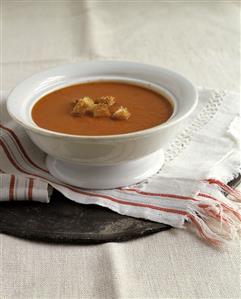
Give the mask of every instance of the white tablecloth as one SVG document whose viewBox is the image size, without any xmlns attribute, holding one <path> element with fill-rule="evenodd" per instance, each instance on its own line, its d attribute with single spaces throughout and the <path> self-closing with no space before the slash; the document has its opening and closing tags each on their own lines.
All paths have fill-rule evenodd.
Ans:
<svg viewBox="0 0 241 299">
<path fill-rule="evenodd" d="M 145 62 L 173 69 L 185 75 L 197 85 L 201 86 L 239 91 L 239 21 L 240 5 L 239 1 L 194 1 L 187 2 L 137 1 L 13 1 L 2 1 L 2 59 L 1 68 L 3 77 L 1 89 L 9 90 L 26 77 L 38 71 L 60 64 L 96 58 L 124 59 Z M 224 251 L 218 251 L 205 244 L 195 236 L 182 230 L 172 230 L 124 243 L 113 243 L 91 246 L 70 246 L 41 244 L 15 238 L 0 234 L 0 298 L 8 299 L 25 298 L 67 299 L 78 298 L 241 298 L 240 277 L 240 263 L 241 257 L 240 242 L 233 243 Z"/>
</svg>

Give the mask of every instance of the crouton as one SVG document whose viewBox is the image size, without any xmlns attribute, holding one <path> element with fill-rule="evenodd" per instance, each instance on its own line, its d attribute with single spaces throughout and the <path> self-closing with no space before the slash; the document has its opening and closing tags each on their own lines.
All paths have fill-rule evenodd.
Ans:
<svg viewBox="0 0 241 299">
<path fill-rule="evenodd" d="M 95 102 L 97 104 L 105 104 L 109 106 L 110 106 L 114 105 L 116 101 L 115 102 L 115 97 L 111 96 L 103 96 L 101 97 L 96 99 Z"/>
<path fill-rule="evenodd" d="M 73 107 L 77 104 L 78 100 L 79 99 L 74 99 L 76 100 L 72 100 L 70 103 L 71 106 Z"/>
<path fill-rule="evenodd" d="M 87 113 L 92 111 L 95 105 L 93 99 L 89 97 L 83 97 L 83 98 L 74 101 L 73 104 L 74 105 L 71 113 L 74 115 L 83 115 Z"/>
<path fill-rule="evenodd" d="M 98 104 L 94 105 L 94 107 L 92 111 L 94 117 L 110 117 L 111 113 L 110 114 L 109 108 L 107 104 Z"/>
<path fill-rule="evenodd" d="M 96 118 L 97 117 L 106 117 L 110 118 L 117 120 L 128 120 L 131 115 L 127 108 L 122 106 L 120 107 L 113 113 L 110 111 L 110 107 L 116 103 L 115 98 L 112 96 L 103 96 L 99 98 L 94 100 L 91 98 L 87 96 L 71 102 L 73 108 L 72 109 L 71 114 L 78 116 L 87 115 L 91 115 Z"/>
<path fill-rule="evenodd" d="M 121 107 L 116 110 L 112 115 L 112 118 L 118 120 L 128 120 L 131 115 L 131 114 L 126 107 L 121 106 Z"/>
</svg>

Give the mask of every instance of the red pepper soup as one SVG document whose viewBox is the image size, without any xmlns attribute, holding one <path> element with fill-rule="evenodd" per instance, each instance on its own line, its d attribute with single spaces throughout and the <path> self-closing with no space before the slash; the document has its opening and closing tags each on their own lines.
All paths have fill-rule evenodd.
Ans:
<svg viewBox="0 0 241 299">
<path fill-rule="evenodd" d="M 40 127 L 49 130 L 67 134 L 93 136 L 123 134 L 142 130 L 157 126 L 167 121 L 171 116 L 173 112 L 173 107 L 169 100 L 160 94 L 149 89 L 136 85 L 117 82 L 93 82 L 89 83 L 82 83 L 62 88 L 49 93 L 38 100 L 33 107 L 32 112 L 32 120 Z"/>
</svg>

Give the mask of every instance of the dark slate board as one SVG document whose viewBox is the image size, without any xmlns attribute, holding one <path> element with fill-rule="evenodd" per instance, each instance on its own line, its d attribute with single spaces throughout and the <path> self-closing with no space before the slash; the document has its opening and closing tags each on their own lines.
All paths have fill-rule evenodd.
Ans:
<svg viewBox="0 0 241 299">
<path fill-rule="evenodd" d="M 22 238 L 53 243 L 85 244 L 89 243 L 101 243 L 113 241 L 125 241 L 172 228 L 167 225 L 120 215 L 104 208 L 93 205 L 81 205 L 66 199 L 63 195 L 56 191 L 54 191 L 49 204 L 34 202 L 6 202 L 0 204 L 0 232 L 10 235 Z M 240 177 L 229 184 L 234 187 L 241 181 Z"/>
</svg>

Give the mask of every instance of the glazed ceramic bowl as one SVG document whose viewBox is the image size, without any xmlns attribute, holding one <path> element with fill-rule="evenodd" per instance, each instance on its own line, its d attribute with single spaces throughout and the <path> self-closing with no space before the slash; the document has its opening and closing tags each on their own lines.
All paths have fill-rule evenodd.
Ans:
<svg viewBox="0 0 241 299">
<path fill-rule="evenodd" d="M 92 61 L 61 66 L 39 73 L 27 79 L 18 85 L 10 94 L 8 98 L 7 105 L 8 110 L 13 119 L 21 125 L 35 144 L 42 150 L 50 156 L 58 160 L 79 165 L 92 166 L 100 166 L 117 165 L 145 158 L 159 151 L 165 145 L 172 140 L 172 137 L 180 123 L 190 115 L 197 104 L 197 92 L 194 86 L 186 79 L 182 76 L 172 71 L 154 66 L 131 62 L 113 61 Z M 169 99 L 173 104 L 174 108 L 174 112 L 171 118 L 166 122 L 160 125 L 144 130 L 125 134 L 105 136 L 79 136 L 54 132 L 38 127 L 31 118 L 31 110 L 35 102 L 45 94 L 62 87 L 82 82 L 101 81 L 99 80 L 128 82 L 147 87 L 161 93 Z"/>
</svg>

